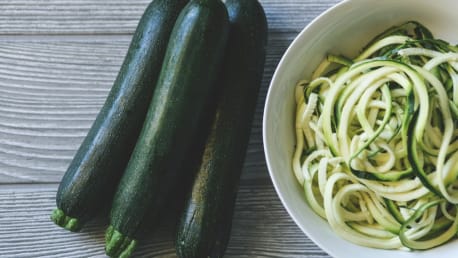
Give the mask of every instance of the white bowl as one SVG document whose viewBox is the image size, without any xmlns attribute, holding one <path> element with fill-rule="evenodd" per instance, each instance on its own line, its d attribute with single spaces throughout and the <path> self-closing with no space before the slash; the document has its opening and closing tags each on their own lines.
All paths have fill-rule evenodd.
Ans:
<svg viewBox="0 0 458 258">
<path fill-rule="evenodd" d="M 384 250 L 362 247 L 343 240 L 332 231 L 326 222 L 315 214 L 306 203 L 303 193 L 293 174 L 291 160 L 293 155 L 295 140 L 294 127 L 294 87 L 300 79 L 310 77 L 311 73 L 328 52 L 353 56 L 372 38 L 389 27 L 410 20 L 419 21 L 432 31 L 435 37 L 444 39 L 453 44 L 458 44 L 458 16 L 456 12 L 458 4 L 455 0 L 346 0 L 325 12 L 309 24 L 298 36 L 290 46 L 279 63 L 272 80 L 266 100 L 263 121 L 263 133 L 264 149 L 269 172 L 278 195 L 287 211 L 303 232 L 319 246 L 333 257 L 342 258 L 369 257 L 373 258 L 384 257 L 395 257 L 399 258 L 408 257 L 456 257 L 458 253 L 458 241 L 454 241 L 442 246 L 427 251 L 413 252 L 395 250 Z"/>
</svg>

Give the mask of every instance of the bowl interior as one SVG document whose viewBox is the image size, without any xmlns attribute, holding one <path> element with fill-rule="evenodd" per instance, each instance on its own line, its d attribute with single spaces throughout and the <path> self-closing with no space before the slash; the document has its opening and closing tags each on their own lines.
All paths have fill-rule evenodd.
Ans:
<svg viewBox="0 0 458 258">
<path fill-rule="evenodd" d="M 431 30 L 435 37 L 444 39 L 453 44 L 458 44 L 458 16 L 455 11 L 457 2 L 453 0 L 348 0 L 342 2 L 321 15 L 308 25 L 298 36 L 289 47 L 279 64 L 271 82 L 265 105 L 263 127 L 264 148 L 268 167 L 275 188 L 283 204 L 297 225 L 316 243 L 324 250 L 334 257 L 342 258 L 351 257 L 389 257 L 386 255 L 396 255 L 396 257 L 436 257 L 442 254 L 452 258 L 458 248 L 458 242 L 456 241 L 428 251 L 418 252 L 393 251 L 368 248 L 355 245 L 348 242 L 335 235 L 325 221 L 318 217 L 307 205 L 303 193 L 292 172 L 291 165 L 295 141 L 294 126 L 294 88 L 299 79 L 308 78 L 326 53 L 343 54 L 354 57 L 364 45 L 375 36 L 389 27 L 410 20 L 419 21 Z"/>
</svg>

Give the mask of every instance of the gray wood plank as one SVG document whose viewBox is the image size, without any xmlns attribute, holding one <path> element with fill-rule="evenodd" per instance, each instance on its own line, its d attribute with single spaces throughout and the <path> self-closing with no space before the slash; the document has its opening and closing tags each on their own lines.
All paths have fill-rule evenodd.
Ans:
<svg viewBox="0 0 458 258">
<path fill-rule="evenodd" d="M 0 35 L 48 34 L 129 34 L 133 32 L 140 17 L 150 0 L 24 0 L 2 0 L 0 4 Z M 338 0 L 285 0 L 281 1 L 275 0 L 261 0 L 267 14 L 271 30 L 290 31 L 297 31 L 304 27 L 308 22 L 333 5 L 341 1 Z"/>
<path fill-rule="evenodd" d="M 106 97 L 119 68 L 129 42 L 121 39 L 116 41 L 58 42 L 0 42 L 0 182 L 51 182 L 59 180 L 94 120 Z"/>
<path fill-rule="evenodd" d="M 54 201 L 57 184 L 103 103 L 120 66 L 132 34 L 143 11 L 150 0 L 5 0 L 0 2 L 0 257 L 103 257 L 103 219 L 93 222 L 81 234 L 73 234 L 57 228 L 49 220 L 50 211 L 55 207 Z M 268 85 L 276 65 L 284 51 L 296 34 L 315 17 L 340 0 L 261 0 L 267 14 L 270 32 L 267 61 L 261 90 L 259 97 L 237 203 L 232 237 L 226 257 L 329 257 L 306 237 L 291 220 L 280 203 L 269 181 L 262 148 L 262 112 Z M 139 248 L 135 257 L 175 257 L 172 243 L 174 223 L 171 216 Z"/>
<path fill-rule="evenodd" d="M 0 183 L 58 182 L 85 136 L 103 103 L 115 78 L 124 56 L 130 39 L 128 37 L 120 40 L 107 39 L 90 41 L 10 42 L 0 42 Z M 262 145 L 262 116 L 265 97 L 270 80 L 276 66 L 284 51 L 297 33 L 271 33 L 269 43 L 266 65 L 262 87 L 258 100 L 249 147 L 246 159 L 244 178 L 267 177 Z"/>
<path fill-rule="evenodd" d="M 55 206 L 54 198 L 57 185 L 11 185 L 5 188 L 0 187 L 0 257 L 6 257 L 10 258 L 21 257 L 27 258 L 32 257 L 104 257 L 104 230 L 107 222 L 105 218 L 90 223 L 81 233 L 70 233 L 55 226 L 49 219 L 50 212 Z M 231 237 L 226 257 L 329 257 L 307 238 L 290 219 L 276 195 L 270 181 L 262 180 L 244 181 L 239 190 Z M 175 216 L 172 207 L 165 218 L 169 218 L 144 239 L 133 257 L 175 257 L 173 245 L 174 220 Z"/>
</svg>

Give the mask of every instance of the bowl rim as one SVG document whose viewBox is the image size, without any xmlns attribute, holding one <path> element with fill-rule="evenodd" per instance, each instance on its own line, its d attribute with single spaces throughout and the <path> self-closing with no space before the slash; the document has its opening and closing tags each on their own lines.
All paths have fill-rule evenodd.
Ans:
<svg viewBox="0 0 458 258">
<path fill-rule="evenodd" d="M 275 179 L 275 178 L 270 160 L 271 155 L 266 143 L 269 142 L 266 135 L 268 107 L 270 106 L 272 90 L 273 86 L 278 79 L 278 71 L 283 65 L 293 54 L 292 49 L 296 47 L 297 42 L 301 41 L 304 36 L 304 34 L 320 20 L 324 17 L 332 14 L 351 2 L 364 1 L 366 0 L 342 0 L 342 1 L 332 6 L 318 15 L 307 24 L 297 35 L 287 48 L 281 58 L 277 65 L 270 82 L 264 105 L 262 127 L 262 135 L 264 154 L 269 174 L 275 190 L 283 206 L 294 222 L 309 239 L 324 251 L 335 258 L 337 256 L 333 251 L 328 249 L 322 242 L 317 240 L 309 231 L 309 230 L 300 223 L 298 219 L 294 214 L 284 198 L 284 196 L 280 194 L 279 186 Z"/>
</svg>

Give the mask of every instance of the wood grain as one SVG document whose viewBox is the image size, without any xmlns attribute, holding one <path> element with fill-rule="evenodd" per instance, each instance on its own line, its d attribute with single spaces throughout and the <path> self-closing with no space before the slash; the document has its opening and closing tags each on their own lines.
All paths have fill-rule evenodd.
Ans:
<svg viewBox="0 0 458 258">
<path fill-rule="evenodd" d="M 52 223 L 49 218 L 50 213 L 55 206 L 54 199 L 57 185 L 18 186 L 14 188 L 0 189 L 0 257 L 14 258 L 19 257 L 27 258 L 32 257 L 104 257 L 104 229 L 106 225 L 106 220 L 101 218 L 91 223 L 80 233 L 71 233 L 59 228 Z M 240 186 L 234 218 L 232 234 L 226 257 L 328 257 L 305 236 L 290 219 L 276 195 L 269 181 L 263 180 L 247 181 Z M 173 245 L 174 227 L 174 209 L 169 209 L 164 223 L 152 233 L 144 238 L 134 257 L 175 257 Z"/>
<path fill-rule="evenodd" d="M 118 71 L 139 18 L 150 0 L 0 0 L 0 257 L 10 258 L 17 257 L 103 257 L 103 235 L 105 220 L 100 219 L 90 224 L 79 234 L 69 233 L 53 225 L 48 218 L 55 205 L 55 192 L 59 181 L 105 100 Z M 290 219 L 277 197 L 268 176 L 262 147 L 262 118 L 264 103 L 269 83 L 276 66 L 287 47 L 301 29 L 317 16 L 341 0 L 260 0 L 264 7 L 269 22 L 269 41 L 263 82 L 259 96 L 237 202 L 232 235 L 227 257 L 330 257 L 306 237 Z M 175 257 L 172 241 L 173 237 L 173 216 L 166 216 L 167 220 L 147 238 L 136 253 L 135 257 Z M 168 211 L 173 215 L 173 207 Z"/>
<path fill-rule="evenodd" d="M 130 42 L 122 39 L 117 41 L 57 42 L 0 42 L 0 182 L 58 182 L 104 102 Z"/>
<path fill-rule="evenodd" d="M 86 35 L 115 34 L 131 34 L 134 30 L 140 17 L 150 0 L 23 0 L 1 0 L 0 5 L 0 35 L 47 34 L 51 35 L 60 34 L 82 34 Z M 306 0 L 261 0 L 269 20 L 269 26 L 272 31 L 299 31 L 312 19 L 333 5 L 339 2 L 339 0 L 322 0 L 318 1 Z"/>
</svg>

